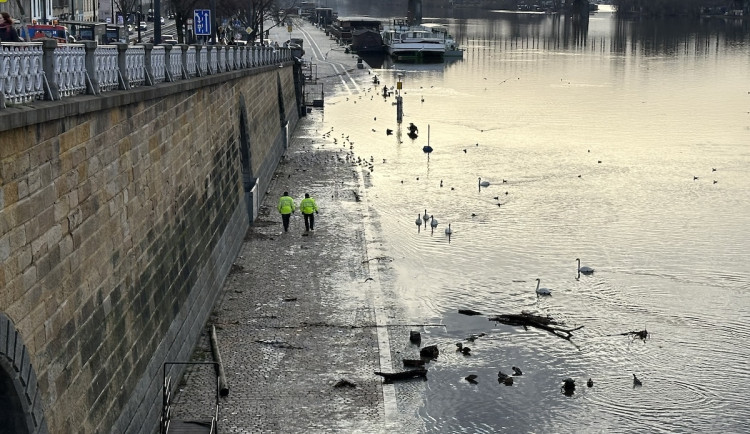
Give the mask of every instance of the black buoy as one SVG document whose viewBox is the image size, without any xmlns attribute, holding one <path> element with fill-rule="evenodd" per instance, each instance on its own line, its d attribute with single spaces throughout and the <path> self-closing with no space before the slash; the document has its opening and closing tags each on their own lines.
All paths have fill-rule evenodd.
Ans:
<svg viewBox="0 0 750 434">
<path fill-rule="evenodd" d="M 423 148 L 423 152 L 427 153 L 431 153 L 433 150 L 433 148 L 429 145 L 425 145 Z"/>
<path fill-rule="evenodd" d="M 410 331 L 410 340 L 412 343 L 419 344 L 421 341 L 421 336 L 420 332 L 416 331 Z"/>
<path fill-rule="evenodd" d="M 431 345 L 433 346 L 428 346 L 421 349 L 420 352 L 420 356 L 423 357 L 428 358 L 435 359 L 438 357 L 439 353 L 438 347 L 435 345 Z"/>
<path fill-rule="evenodd" d="M 574 393 L 575 389 L 575 380 L 574 380 L 570 378 L 567 378 L 563 380 L 563 384 L 562 389 L 564 394 L 568 396 L 570 396 Z"/>
</svg>

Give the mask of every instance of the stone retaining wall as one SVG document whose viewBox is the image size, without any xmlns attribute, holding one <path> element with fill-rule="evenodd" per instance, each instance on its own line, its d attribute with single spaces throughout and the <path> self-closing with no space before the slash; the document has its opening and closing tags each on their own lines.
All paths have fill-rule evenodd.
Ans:
<svg viewBox="0 0 750 434">
<path fill-rule="evenodd" d="M 27 421 L 28 429 L 43 432 L 155 432 L 159 417 L 163 361 L 187 360 L 243 239 L 248 223 L 249 188 L 263 193 L 286 145 L 285 125 L 292 130 L 298 119 L 292 69 L 290 63 L 249 71 L 237 71 L 99 97 L 83 96 L 59 102 L 46 102 L 0 114 L 0 118 L 12 116 L 14 129 L 0 129 L 0 311 L 3 329 L 18 333 L 24 351 L 0 351 L 0 379 L 20 390 L 33 389 L 31 403 L 10 396 L 0 401 L 16 405 Z"/>
</svg>

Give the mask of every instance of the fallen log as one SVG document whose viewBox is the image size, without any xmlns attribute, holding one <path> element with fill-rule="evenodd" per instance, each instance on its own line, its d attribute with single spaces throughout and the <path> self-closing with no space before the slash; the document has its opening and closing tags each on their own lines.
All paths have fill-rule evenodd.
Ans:
<svg viewBox="0 0 750 434">
<path fill-rule="evenodd" d="M 559 323 L 549 316 L 542 316 L 536 315 L 526 312 L 520 314 L 509 314 L 497 315 L 489 318 L 488 320 L 508 325 L 517 326 L 522 326 L 526 329 L 532 327 L 544 330 L 569 341 L 572 336 L 572 332 L 584 327 L 580 326 L 570 329 L 559 327 Z"/>
<path fill-rule="evenodd" d="M 389 373 L 374 371 L 375 374 L 383 377 L 385 382 L 399 381 L 403 380 L 407 380 L 418 377 L 426 378 L 427 369 L 412 369 L 414 370 L 402 371 L 404 372 Z"/>
<path fill-rule="evenodd" d="M 482 315 L 482 313 L 471 309 L 459 309 L 458 312 L 460 314 L 471 316 Z"/>
</svg>

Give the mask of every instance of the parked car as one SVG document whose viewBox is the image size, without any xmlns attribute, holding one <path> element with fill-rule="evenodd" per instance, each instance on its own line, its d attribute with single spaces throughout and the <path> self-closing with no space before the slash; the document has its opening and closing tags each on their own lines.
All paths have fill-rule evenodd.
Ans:
<svg viewBox="0 0 750 434">
<path fill-rule="evenodd" d="M 160 22 L 163 26 L 165 23 L 165 19 L 164 17 L 160 17 Z"/>
<path fill-rule="evenodd" d="M 139 30 L 143 31 L 147 30 L 147 23 L 145 21 L 141 21 L 138 26 Z"/>
<path fill-rule="evenodd" d="M 165 34 L 163 35 L 162 36 L 162 43 L 165 44 L 171 44 L 173 45 L 178 43 L 177 39 L 174 38 L 176 37 L 172 34 Z"/>
</svg>

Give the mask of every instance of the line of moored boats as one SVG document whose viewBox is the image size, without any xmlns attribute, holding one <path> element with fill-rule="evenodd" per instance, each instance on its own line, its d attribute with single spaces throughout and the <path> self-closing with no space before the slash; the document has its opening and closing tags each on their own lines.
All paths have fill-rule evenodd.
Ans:
<svg viewBox="0 0 750 434">
<path fill-rule="evenodd" d="M 316 8 L 307 13 L 307 17 L 311 22 L 324 29 L 326 33 L 356 54 L 386 53 L 398 60 L 410 60 L 441 61 L 445 58 L 463 58 L 463 51 L 457 42 L 449 32 L 447 26 L 440 24 L 423 24 L 401 20 L 394 20 L 384 23 L 376 18 L 361 16 L 340 17 L 335 15 L 331 8 Z"/>
</svg>

